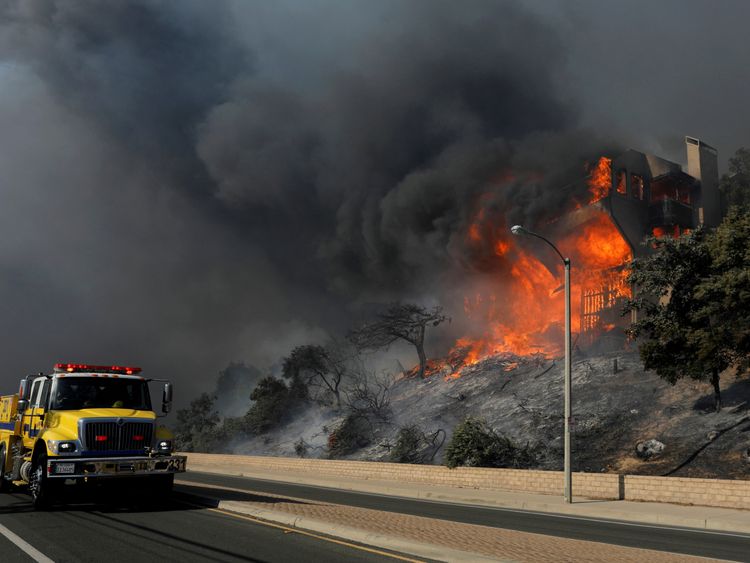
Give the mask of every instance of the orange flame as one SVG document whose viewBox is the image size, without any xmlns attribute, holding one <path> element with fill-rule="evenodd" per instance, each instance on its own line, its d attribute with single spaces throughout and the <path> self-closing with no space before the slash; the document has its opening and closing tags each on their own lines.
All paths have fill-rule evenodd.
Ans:
<svg viewBox="0 0 750 563">
<path fill-rule="evenodd" d="M 593 203 L 607 196 L 612 184 L 612 159 L 605 157 L 601 157 L 592 171 L 588 182 L 591 198 L 589 203 Z"/>
<path fill-rule="evenodd" d="M 654 227 L 651 234 L 655 237 L 666 237 L 679 238 L 680 234 L 680 229 L 678 225 L 674 225 L 670 230 L 668 227 Z"/>
<path fill-rule="evenodd" d="M 499 240 L 495 242 L 494 248 L 496 256 L 503 256 L 507 253 L 510 248 L 510 242 Z"/>
<path fill-rule="evenodd" d="M 476 223 L 472 223 L 469 228 L 468 235 L 469 239 L 475 242 L 481 242 L 481 235 L 479 230 L 479 226 Z"/>
<path fill-rule="evenodd" d="M 628 262 L 632 259 L 631 249 L 612 222 L 608 215 L 602 212 L 591 221 L 585 224 L 581 232 L 574 233 L 565 238 L 560 244 L 585 271 L 588 276 L 594 271 L 616 267 Z"/>
<path fill-rule="evenodd" d="M 536 354 L 552 357 L 561 355 L 563 348 L 564 314 L 563 269 L 560 263 L 552 273 L 537 257 L 544 251 L 534 249 L 532 254 L 521 249 L 511 237 L 481 242 L 490 244 L 498 258 L 502 257 L 505 268 L 498 276 L 498 285 L 505 299 L 496 299 L 494 295 L 484 296 L 480 293 L 464 299 L 464 309 L 468 318 L 481 327 L 481 334 L 465 336 L 457 340 L 444 364 L 451 368 L 451 377 L 459 377 L 462 368 L 475 364 L 488 356 L 503 353 L 525 356 Z M 565 256 L 570 257 L 572 265 L 571 282 L 571 323 L 575 338 L 581 324 L 581 288 L 594 289 L 606 288 L 613 296 L 622 297 L 631 295 L 624 266 L 632 260 L 632 251 L 606 213 L 602 211 L 574 232 L 560 240 L 558 246 Z M 602 158 L 592 175 L 590 185 L 605 185 L 601 178 L 607 178 L 607 187 L 611 182 L 610 170 L 611 160 Z M 507 228 L 480 228 L 476 226 L 476 234 L 493 236 L 507 232 Z M 611 330 L 615 328 L 611 323 L 601 323 L 601 330 Z M 513 369 L 514 363 L 509 361 L 504 369 Z M 608 187 L 597 193 L 606 194 Z"/>
</svg>

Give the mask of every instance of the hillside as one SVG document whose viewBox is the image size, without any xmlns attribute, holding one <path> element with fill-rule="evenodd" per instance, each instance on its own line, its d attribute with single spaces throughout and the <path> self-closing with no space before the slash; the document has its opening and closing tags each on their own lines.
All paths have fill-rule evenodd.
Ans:
<svg viewBox="0 0 750 563">
<path fill-rule="evenodd" d="M 711 390 L 708 385 L 685 380 L 672 387 L 653 374 L 644 372 L 636 353 L 623 352 L 576 358 L 573 365 L 573 470 L 595 472 L 625 472 L 633 474 L 673 474 L 682 476 L 740 478 L 750 478 L 750 410 L 750 380 L 725 376 L 722 386 L 724 407 L 718 414 L 713 411 Z M 392 416 L 388 421 L 375 421 L 367 428 L 368 442 L 345 457 L 353 459 L 387 460 L 400 426 L 417 425 L 426 436 L 436 432 L 436 449 L 442 441 L 441 428 L 446 434 L 445 443 L 435 453 L 432 463 L 442 463 L 445 447 L 455 426 L 468 415 L 485 418 L 496 432 L 536 448 L 539 466 L 548 469 L 562 468 L 562 361 L 495 356 L 463 369 L 456 379 L 436 375 L 426 379 L 404 378 L 395 381 L 390 391 Z M 326 457 L 329 433 L 341 423 L 343 416 L 327 407 L 311 404 L 286 423 L 266 435 L 231 446 L 234 453 L 286 456 L 296 456 L 295 445 L 304 442 L 305 456 Z M 649 459 L 640 458 L 636 452 L 637 443 L 654 439 L 664 444 L 663 451 Z"/>
</svg>

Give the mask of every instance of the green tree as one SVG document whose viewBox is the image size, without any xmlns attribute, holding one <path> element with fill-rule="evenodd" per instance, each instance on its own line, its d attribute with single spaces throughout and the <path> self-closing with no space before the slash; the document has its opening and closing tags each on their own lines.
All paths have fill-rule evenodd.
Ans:
<svg viewBox="0 0 750 563">
<path fill-rule="evenodd" d="M 218 426 L 211 432 L 217 445 L 213 449 L 228 449 L 230 442 L 247 439 L 253 434 L 248 427 L 247 420 L 243 415 L 239 417 L 230 417 L 224 418 L 220 426 Z"/>
<path fill-rule="evenodd" d="M 207 434 L 212 432 L 219 422 L 220 418 L 214 407 L 215 397 L 207 393 L 202 393 L 199 397 L 190 402 L 188 408 L 177 410 L 177 422 L 175 426 L 175 435 L 178 448 L 187 451 L 205 450 L 210 440 L 205 439 Z"/>
<path fill-rule="evenodd" d="M 348 337 L 351 342 L 361 350 L 374 350 L 387 348 L 398 340 L 406 341 L 415 347 L 419 360 L 419 377 L 424 379 L 427 363 L 427 358 L 424 347 L 425 332 L 428 325 L 436 327 L 448 319 L 442 312 L 442 307 L 428 309 L 415 304 L 405 303 L 391 303 L 387 309 L 377 314 L 374 320 L 364 323 L 359 327 L 350 331 Z"/>
<path fill-rule="evenodd" d="M 750 150 L 744 147 L 737 150 L 734 156 L 729 159 L 729 173 L 722 176 L 720 183 L 720 189 L 724 197 L 724 201 L 728 207 L 737 206 L 741 207 L 745 209 L 750 209 Z"/>
<path fill-rule="evenodd" d="M 350 358 L 347 350 L 336 342 L 332 341 L 325 347 L 317 345 L 305 345 L 294 348 L 289 356 L 283 360 L 282 375 L 291 381 L 290 392 L 294 397 L 306 398 L 310 386 L 320 387 L 326 390 L 335 398 L 337 408 L 341 409 L 341 386 L 348 374 L 348 362 Z"/>
<path fill-rule="evenodd" d="M 648 243 L 658 246 L 650 257 L 632 262 L 629 280 L 636 288 L 636 297 L 627 303 L 625 312 L 633 311 L 637 313 L 636 320 L 629 329 L 629 334 L 639 340 L 639 352 L 645 368 L 653 371 L 672 384 L 685 377 L 701 381 L 709 381 L 714 388 L 715 410 L 721 409 L 720 373 L 731 364 L 733 356 L 730 349 L 727 331 L 732 329 L 717 315 L 708 292 L 699 289 L 704 282 L 709 279 L 712 271 L 712 257 L 707 232 L 702 228 L 679 238 L 650 239 Z"/>
<path fill-rule="evenodd" d="M 282 366 L 282 376 L 290 381 L 290 394 L 295 397 L 302 399 L 308 398 L 309 394 L 306 374 L 311 371 L 316 372 L 325 370 L 325 365 L 324 361 L 325 351 L 321 346 L 313 345 L 305 345 L 295 347 L 288 356 L 284 358 Z"/>
<path fill-rule="evenodd" d="M 713 326 L 720 325 L 722 329 L 717 331 L 724 340 L 725 353 L 729 362 L 738 368 L 738 374 L 743 373 L 750 366 L 750 214 L 746 209 L 736 206 L 731 209 L 723 222 L 709 238 L 707 242 L 711 259 L 710 273 L 697 285 L 695 295 L 702 306 L 700 316 L 710 320 Z"/>
<path fill-rule="evenodd" d="M 289 408 L 289 394 L 287 386 L 283 381 L 269 376 L 259 382 L 251 394 L 250 398 L 253 402 L 245 417 L 245 426 L 250 433 L 261 434 L 268 431 L 283 419 Z"/>
</svg>

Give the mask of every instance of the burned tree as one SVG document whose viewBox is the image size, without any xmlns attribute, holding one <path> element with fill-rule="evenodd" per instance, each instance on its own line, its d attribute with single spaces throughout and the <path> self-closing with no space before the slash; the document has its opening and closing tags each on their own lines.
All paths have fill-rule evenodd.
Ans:
<svg viewBox="0 0 750 563">
<path fill-rule="evenodd" d="M 435 327 L 448 319 L 442 312 L 442 307 L 435 307 L 428 309 L 415 304 L 405 303 L 393 303 L 387 309 L 376 316 L 375 320 L 365 323 L 358 328 L 350 331 L 348 338 L 361 350 L 374 350 L 386 348 L 398 340 L 406 341 L 415 347 L 419 358 L 419 377 L 424 379 L 427 362 L 424 346 L 425 328 L 430 325 Z"/>
<path fill-rule="evenodd" d="M 352 382 L 344 393 L 345 397 L 345 404 L 348 412 L 367 417 L 371 417 L 384 422 L 391 417 L 390 393 L 394 380 L 393 376 L 387 372 L 380 375 L 365 372 L 361 365 L 360 368 L 353 373 Z"/>
</svg>

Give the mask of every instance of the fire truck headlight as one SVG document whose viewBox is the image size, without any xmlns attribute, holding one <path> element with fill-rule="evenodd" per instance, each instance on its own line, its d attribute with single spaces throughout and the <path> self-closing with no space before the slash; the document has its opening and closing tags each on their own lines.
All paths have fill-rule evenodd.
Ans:
<svg viewBox="0 0 750 563">
<path fill-rule="evenodd" d="M 68 454 L 75 453 L 77 449 L 77 445 L 75 441 L 66 441 L 48 440 L 47 442 L 50 450 L 55 454 Z"/>
<path fill-rule="evenodd" d="M 76 446 L 75 442 L 61 442 L 58 446 L 58 451 L 61 453 L 70 453 L 75 452 L 76 448 Z"/>
<path fill-rule="evenodd" d="M 172 449 L 172 444 L 171 440 L 161 440 L 157 442 L 157 449 L 159 453 L 171 453 Z"/>
</svg>

